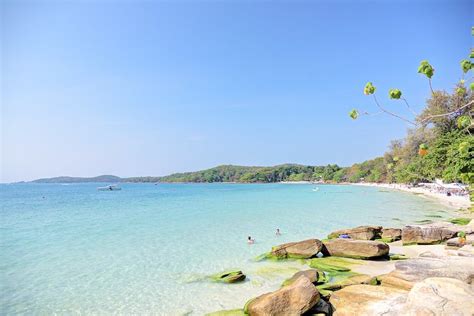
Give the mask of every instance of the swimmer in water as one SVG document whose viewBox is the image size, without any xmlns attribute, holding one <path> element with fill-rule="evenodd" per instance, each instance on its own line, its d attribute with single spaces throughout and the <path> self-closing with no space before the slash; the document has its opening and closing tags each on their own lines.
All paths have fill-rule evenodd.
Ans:
<svg viewBox="0 0 474 316">
<path fill-rule="evenodd" d="M 254 244 L 255 240 L 250 237 L 252 236 L 248 236 L 248 238 L 247 243 L 250 244 Z"/>
<path fill-rule="evenodd" d="M 275 235 L 278 236 L 282 235 L 281 234 L 279 227 L 278 229 L 277 227 Z"/>
</svg>

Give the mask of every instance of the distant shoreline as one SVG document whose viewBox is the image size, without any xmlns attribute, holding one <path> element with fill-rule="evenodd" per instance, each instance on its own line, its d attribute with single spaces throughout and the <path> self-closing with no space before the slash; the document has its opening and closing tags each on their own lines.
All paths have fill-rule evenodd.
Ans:
<svg viewBox="0 0 474 316">
<path fill-rule="evenodd" d="M 462 196 L 454 196 L 456 195 L 448 196 L 445 194 L 431 191 L 425 188 L 419 187 L 409 187 L 408 185 L 402 184 L 375 183 L 374 183 L 351 183 L 351 185 L 363 186 L 367 186 L 387 189 L 401 191 L 409 193 L 421 195 L 425 197 L 437 199 L 439 201 L 443 204 L 448 206 L 460 208 L 469 208 L 471 205 L 468 195 Z"/>
</svg>

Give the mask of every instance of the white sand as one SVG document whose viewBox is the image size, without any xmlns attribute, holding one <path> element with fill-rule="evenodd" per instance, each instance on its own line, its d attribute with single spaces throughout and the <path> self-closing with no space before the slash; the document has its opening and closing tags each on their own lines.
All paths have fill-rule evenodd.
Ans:
<svg viewBox="0 0 474 316">
<path fill-rule="evenodd" d="M 410 187 L 406 185 L 402 184 L 373 183 L 355 183 L 352 185 L 370 186 L 383 188 L 387 189 L 398 190 L 410 193 L 419 194 L 422 196 L 436 199 L 445 205 L 457 208 L 468 208 L 471 204 L 468 196 L 454 196 L 456 195 L 448 196 L 442 193 L 433 192 L 425 188 L 419 187 Z"/>
</svg>

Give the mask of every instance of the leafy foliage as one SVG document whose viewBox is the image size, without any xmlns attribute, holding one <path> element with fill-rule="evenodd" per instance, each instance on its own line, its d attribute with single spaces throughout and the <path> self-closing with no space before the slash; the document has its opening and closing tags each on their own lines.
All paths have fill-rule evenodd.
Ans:
<svg viewBox="0 0 474 316">
<path fill-rule="evenodd" d="M 427 60 L 422 60 L 418 69 L 418 73 L 424 74 L 427 77 L 431 79 L 434 74 L 434 69 L 431 65 Z"/>
</svg>

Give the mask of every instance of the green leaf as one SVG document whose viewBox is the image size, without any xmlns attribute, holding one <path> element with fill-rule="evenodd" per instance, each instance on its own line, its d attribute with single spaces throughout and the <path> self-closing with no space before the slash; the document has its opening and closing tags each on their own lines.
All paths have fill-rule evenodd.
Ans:
<svg viewBox="0 0 474 316">
<path fill-rule="evenodd" d="M 394 156 L 393 159 L 394 162 L 396 162 L 400 159 L 399 158 L 398 156 Z"/>
<path fill-rule="evenodd" d="M 376 88 L 377 87 L 373 86 L 372 82 L 369 82 L 365 85 L 364 90 L 364 94 L 367 95 L 374 94 L 376 90 Z"/>
<path fill-rule="evenodd" d="M 474 82 L 473 82 L 471 83 L 470 84 L 470 89 L 474 91 Z"/>
<path fill-rule="evenodd" d="M 471 47 L 470 58 L 473 58 L 474 60 L 474 49 L 472 48 Z"/>
<path fill-rule="evenodd" d="M 466 73 L 471 69 L 473 68 L 473 64 L 469 60 L 465 59 L 461 61 L 461 67 L 464 73 Z"/>
<path fill-rule="evenodd" d="M 469 143 L 468 141 L 464 141 L 459 144 L 459 152 L 462 154 L 467 154 L 469 150 Z"/>
<path fill-rule="evenodd" d="M 357 110 L 355 109 L 354 109 L 349 112 L 349 116 L 354 120 L 358 118 L 359 114 Z"/>
<path fill-rule="evenodd" d="M 389 95 L 391 99 L 400 99 L 400 98 L 402 94 L 402 92 L 398 89 L 390 89 L 389 91 Z"/>
<path fill-rule="evenodd" d="M 429 148 L 428 147 L 425 143 L 423 143 L 419 145 L 419 149 L 425 150 Z"/>
<path fill-rule="evenodd" d="M 465 115 L 461 116 L 457 119 L 457 124 L 458 128 L 465 128 L 471 125 L 471 118 L 469 116 Z"/>
<path fill-rule="evenodd" d="M 431 78 L 432 77 L 434 73 L 434 69 L 427 60 L 422 60 L 418 69 L 418 73 L 424 74 L 425 75 L 429 78 Z"/>
<path fill-rule="evenodd" d="M 464 95 L 466 93 L 466 89 L 463 87 L 459 87 L 456 89 L 456 93 L 459 95 Z"/>
</svg>

